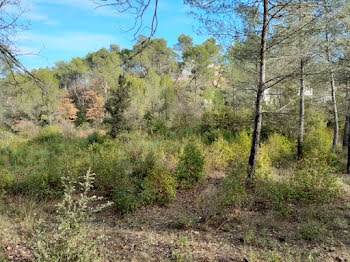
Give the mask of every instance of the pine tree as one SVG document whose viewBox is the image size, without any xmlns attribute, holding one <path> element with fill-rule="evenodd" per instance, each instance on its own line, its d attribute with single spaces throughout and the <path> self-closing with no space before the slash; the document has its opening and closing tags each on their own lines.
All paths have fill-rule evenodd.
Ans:
<svg viewBox="0 0 350 262">
<path fill-rule="evenodd" d="M 110 97 L 108 99 L 105 104 L 105 108 L 107 112 L 108 117 L 103 121 L 111 126 L 110 134 L 114 139 L 118 133 L 125 129 L 126 120 L 124 114 L 125 110 L 129 107 L 130 103 L 130 83 L 127 82 L 124 75 L 120 75 L 118 82 L 118 86 L 116 89 L 112 89 L 110 93 Z"/>
</svg>

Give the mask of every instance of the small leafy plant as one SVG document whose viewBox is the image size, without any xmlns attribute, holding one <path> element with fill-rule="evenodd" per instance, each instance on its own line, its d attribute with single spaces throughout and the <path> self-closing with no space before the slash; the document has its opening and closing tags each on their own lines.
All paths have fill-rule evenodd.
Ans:
<svg viewBox="0 0 350 262">
<path fill-rule="evenodd" d="M 39 232 L 39 239 L 34 245 L 34 252 L 37 261 L 62 261 L 77 262 L 102 261 L 101 251 L 103 246 L 101 242 L 104 236 L 100 236 L 96 239 L 91 233 L 89 223 L 92 219 L 92 215 L 111 205 L 110 201 L 104 204 L 93 204 L 103 199 L 102 197 L 90 196 L 90 192 L 93 187 L 94 179 L 95 174 L 90 173 L 90 169 L 83 178 L 83 183 L 70 178 L 62 178 L 64 187 L 64 193 L 63 200 L 57 206 L 57 225 L 55 225 L 53 230 L 49 229 Z M 79 184 L 80 193 L 78 198 L 76 198 L 76 184 Z"/>
</svg>

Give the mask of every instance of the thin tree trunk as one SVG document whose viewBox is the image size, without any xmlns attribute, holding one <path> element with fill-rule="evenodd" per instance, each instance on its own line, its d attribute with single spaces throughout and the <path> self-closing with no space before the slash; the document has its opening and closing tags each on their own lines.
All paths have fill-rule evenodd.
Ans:
<svg viewBox="0 0 350 262">
<path fill-rule="evenodd" d="M 335 85 L 334 74 L 332 70 L 330 75 L 331 79 L 331 87 L 333 107 L 334 126 L 333 146 L 334 147 L 336 147 L 338 145 L 339 129 L 339 123 L 337 105 L 336 98 Z"/>
<path fill-rule="evenodd" d="M 348 157 L 347 162 L 347 173 L 350 174 L 350 143 L 348 143 L 348 154 L 347 159 Z M 348 139 L 350 139 L 350 133 L 349 131 L 349 135 Z"/>
<path fill-rule="evenodd" d="M 338 145 L 339 129 L 339 122 L 337 106 L 336 97 L 335 83 L 334 72 L 333 72 L 331 55 L 330 46 L 330 42 L 328 28 L 326 28 L 326 35 L 327 49 L 326 47 L 327 57 L 328 63 L 330 67 L 329 73 L 331 88 L 331 94 L 333 106 L 334 129 L 333 142 L 333 147 L 335 147 Z"/>
<path fill-rule="evenodd" d="M 348 87 L 348 83 L 346 80 L 346 114 L 344 130 L 343 141 L 343 147 L 344 149 L 348 147 L 350 131 L 350 113 L 349 111 L 350 109 L 349 98 L 350 100 Z"/>
<path fill-rule="evenodd" d="M 266 69 L 266 59 L 267 43 L 268 27 L 269 9 L 268 4 L 268 0 L 264 0 L 263 29 L 262 27 L 261 38 L 260 54 L 259 83 L 257 93 L 255 113 L 255 121 L 254 130 L 252 138 L 251 152 L 250 153 L 248 171 L 247 180 L 247 184 L 250 185 L 255 176 L 259 149 L 262 124 L 262 109 L 264 94 L 265 87 Z"/>
<path fill-rule="evenodd" d="M 348 147 L 348 145 L 349 139 L 348 139 L 350 128 L 349 129 L 350 125 L 349 127 L 350 118 L 349 115 L 346 115 L 344 130 L 343 143 L 343 147 L 344 149 Z"/>
<path fill-rule="evenodd" d="M 232 90 L 232 97 L 233 95 L 232 100 L 232 105 L 234 112 L 235 115 L 237 115 L 237 111 L 236 100 L 236 89 L 233 85 Z"/>
<path fill-rule="evenodd" d="M 303 150 L 304 130 L 304 121 L 305 115 L 304 96 L 305 85 L 304 78 L 304 69 L 305 63 L 304 59 L 301 59 L 300 64 L 300 102 L 299 121 L 299 128 L 298 145 L 298 149 L 297 147 L 298 153 L 298 159 L 302 159 L 303 155 Z"/>
</svg>

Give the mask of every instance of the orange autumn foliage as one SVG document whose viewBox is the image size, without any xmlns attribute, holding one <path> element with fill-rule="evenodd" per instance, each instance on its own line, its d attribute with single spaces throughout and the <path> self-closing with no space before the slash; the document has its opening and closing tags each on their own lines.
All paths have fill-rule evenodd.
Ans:
<svg viewBox="0 0 350 262">
<path fill-rule="evenodd" d="M 88 102 L 89 100 L 89 105 L 87 109 L 86 115 L 88 120 L 97 121 L 102 121 L 105 115 L 105 109 L 104 104 L 105 106 L 105 101 L 104 97 L 101 96 L 96 93 L 96 91 L 92 90 L 88 90 L 86 94 Z"/>
<path fill-rule="evenodd" d="M 62 101 L 60 107 L 60 112 L 62 112 L 62 118 L 67 120 L 70 121 L 75 121 L 77 118 L 77 114 L 78 110 L 73 102 L 74 101 L 70 98 L 66 96 L 65 96 Z"/>
</svg>

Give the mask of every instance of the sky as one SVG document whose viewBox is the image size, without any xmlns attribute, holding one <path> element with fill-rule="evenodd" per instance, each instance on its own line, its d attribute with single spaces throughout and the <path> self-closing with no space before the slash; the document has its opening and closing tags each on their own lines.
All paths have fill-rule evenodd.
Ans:
<svg viewBox="0 0 350 262">
<path fill-rule="evenodd" d="M 22 0 L 25 11 L 23 18 L 30 21 L 29 29 L 21 32 L 17 36 L 17 43 L 21 52 L 26 55 L 20 58 L 21 62 L 30 69 L 34 69 L 54 66 L 56 61 L 69 61 L 75 57 L 84 57 L 90 52 L 96 51 L 104 47 L 108 48 L 112 44 L 117 44 L 124 48 L 131 48 L 135 42 L 133 32 L 127 32 L 131 27 L 134 20 L 131 15 L 123 14 L 118 14 L 114 9 L 105 7 L 97 8 L 93 0 Z M 161 0 L 158 9 L 158 16 L 159 24 L 155 37 L 167 39 L 169 47 L 173 47 L 176 43 L 179 35 L 184 33 L 193 37 L 196 44 L 204 42 L 209 36 L 195 34 L 199 26 L 197 21 L 188 14 L 188 7 L 183 4 L 183 0 Z"/>
</svg>

